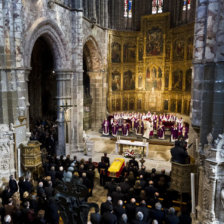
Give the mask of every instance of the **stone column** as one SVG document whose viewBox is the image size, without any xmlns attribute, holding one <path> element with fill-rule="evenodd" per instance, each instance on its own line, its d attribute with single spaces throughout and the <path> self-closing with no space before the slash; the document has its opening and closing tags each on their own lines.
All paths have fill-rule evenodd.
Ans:
<svg viewBox="0 0 224 224">
<path fill-rule="evenodd" d="M 92 0 L 91 3 L 92 1 L 91 5 L 92 4 L 91 8 L 92 6 L 92 15 L 90 16 L 93 16 L 89 19 L 96 19 L 97 18 L 96 15 L 96 0 Z"/>
<path fill-rule="evenodd" d="M 102 119 L 103 121 L 105 114 L 106 116 L 106 88 L 107 90 L 106 83 L 104 78 L 105 76 L 105 72 L 103 71 L 96 71 L 94 72 L 89 72 L 90 82 L 90 94 L 92 98 L 91 114 L 92 122 L 92 129 L 98 131 L 101 127 Z"/>
<path fill-rule="evenodd" d="M 57 95 L 56 97 L 58 110 L 57 113 L 58 133 L 58 145 L 56 151 L 56 155 L 58 156 L 67 154 L 66 153 L 66 140 L 65 135 L 66 137 L 65 128 L 65 113 L 66 111 L 71 109 L 72 105 L 71 104 L 71 76 L 73 72 L 72 70 L 65 70 L 61 69 L 56 71 L 57 91 Z M 70 132 L 68 129 L 69 133 L 66 134 L 69 134 Z"/>
<path fill-rule="evenodd" d="M 80 66 L 80 69 L 75 71 L 73 75 L 72 82 L 72 102 L 73 106 L 71 111 L 72 115 L 71 120 L 71 153 L 74 153 L 78 151 L 82 151 L 83 149 L 83 69 L 82 71 Z"/>
<path fill-rule="evenodd" d="M 105 0 L 104 16 L 104 27 L 108 28 L 109 13 L 108 10 L 108 0 Z"/>
</svg>

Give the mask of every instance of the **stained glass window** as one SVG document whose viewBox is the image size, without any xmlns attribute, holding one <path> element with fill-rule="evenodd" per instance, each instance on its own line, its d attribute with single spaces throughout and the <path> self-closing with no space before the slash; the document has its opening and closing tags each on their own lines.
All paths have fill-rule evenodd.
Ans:
<svg viewBox="0 0 224 224">
<path fill-rule="evenodd" d="M 190 10 L 191 6 L 191 0 L 183 0 L 183 11 L 186 11 L 187 9 Z"/>
<path fill-rule="evenodd" d="M 157 0 L 153 0 L 152 3 L 152 14 L 156 14 L 157 12 Z"/>
<path fill-rule="evenodd" d="M 128 15 L 128 0 L 124 0 L 124 17 L 127 17 Z"/>
<path fill-rule="evenodd" d="M 132 18 L 132 0 L 124 0 L 124 17 Z"/>
<path fill-rule="evenodd" d="M 158 0 L 158 13 L 162 13 L 163 0 Z"/>
<path fill-rule="evenodd" d="M 152 14 L 161 13 L 163 12 L 163 0 L 152 0 Z"/>
</svg>

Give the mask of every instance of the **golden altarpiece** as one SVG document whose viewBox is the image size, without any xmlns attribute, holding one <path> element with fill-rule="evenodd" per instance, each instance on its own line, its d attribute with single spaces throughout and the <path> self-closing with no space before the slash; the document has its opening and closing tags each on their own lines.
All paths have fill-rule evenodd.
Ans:
<svg viewBox="0 0 224 224">
<path fill-rule="evenodd" d="M 194 24 L 183 25 L 175 28 L 170 28 L 170 13 L 162 13 L 164 14 L 151 15 L 145 16 L 141 18 L 141 32 L 109 31 L 108 71 L 109 78 L 108 108 L 110 112 L 119 111 L 151 111 L 181 113 L 188 115 L 190 110 L 191 88 L 192 71 L 193 37 Z"/>
</svg>

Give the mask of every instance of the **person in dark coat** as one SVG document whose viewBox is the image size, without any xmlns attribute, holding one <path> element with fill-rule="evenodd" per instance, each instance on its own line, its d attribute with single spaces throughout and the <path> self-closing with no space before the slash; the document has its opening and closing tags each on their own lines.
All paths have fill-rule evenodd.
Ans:
<svg viewBox="0 0 224 224">
<path fill-rule="evenodd" d="M 120 186 L 117 186 L 116 189 L 116 191 L 115 191 L 111 194 L 113 206 L 116 206 L 118 204 L 118 200 L 123 200 L 124 195 L 121 193 L 121 189 Z"/>
<path fill-rule="evenodd" d="M 4 190 L 3 190 L 1 194 L 2 202 L 3 206 L 9 203 L 9 199 L 11 194 L 10 191 L 9 186 L 6 186 Z"/>
<path fill-rule="evenodd" d="M 171 148 L 171 157 L 172 155 L 171 161 L 178 163 L 185 164 L 187 159 L 188 159 L 189 156 L 188 155 L 187 151 L 185 151 L 183 147 L 182 148 L 177 140 L 175 143 L 175 147 Z"/>
<path fill-rule="evenodd" d="M 23 192 L 27 191 L 29 194 L 33 191 L 33 186 L 31 182 L 30 181 L 29 177 L 26 177 L 26 178 L 22 186 L 23 190 L 22 188 Z"/>
<path fill-rule="evenodd" d="M 152 210 L 151 213 L 152 218 L 157 220 L 159 224 L 162 224 L 164 220 L 165 216 L 164 212 L 162 210 L 162 206 L 160 202 L 157 202 L 155 205 L 155 209 Z"/>
<path fill-rule="evenodd" d="M 110 160 L 108 156 L 107 158 L 107 153 L 104 153 L 104 156 L 101 157 L 101 161 L 102 159 L 106 165 L 107 163 L 109 167 L 110 165 Z"/>
<path fill-rule="evenodd" d="M 113 211 L 114 209 L 114 214 L 115 214 L 118 220 L 118 223 L 122 222 L 122 215 L 127 212 L 125 210 L 123 207 L 123 201 L 122 200 L 118 200 L 118 202 L 116 206 L 115 205 Z"/>
<path fill-rule="evenodd" d="M 144 214 L 140 211 L 139 210 L 136 214 L 135 219 L 133 219 L 131 220 L 131 224 L 146 224 L 148 223 L 143 221 L 144 219 Z"/>
<path fill-rule="evenodd" d="M 135 159 L 135 157 L 134 157 L 130 160 L 129 161 L 129 165 L 135 167 L 139 168 L 139 164 L 138 163 Z"/>
<path fill-rule="evenodd" d="M 155 192 L 159 191 L 154 187 L 154 182 L 151 180 L 148 182 L 149 184 L 145 189 L 148 200 L 149 199 L 153 197 L 155 193 Z"/>
<path fill-rule="evenodd" d="M 140 211 L 141 212 L 142 212 L 144 216 L 142 221 L 146 223 L 150 222 L 149 221 L 150 213 L 149 207 L 148 209 L 146 203 L 143 199 L 143 201 L 141 201 L 140 206 L 136 208 L 136 213 Z"/>
<path fill-rule="evenodd" d="M 11 196 L 16 192 L 18 191 L 18 186 L 17 182 L 14 178 L 13 175 L 10 175 L 9 185 L 10 193 Z"/>
<path fill-rule="evenodd" d="M 128 215 L 128 220 L 132 220 L 135 219 L 136 209 L 136 202 L 135 198 L 131 198 L 130 203 L 126 204 L 126 208 L 125 206 L 127 217 Z"/>
<path fill-rule="evenodd" d="M 101 216 L 99 212 L 99 207 L 97 207 L 99 206 L 95 207 L 95 213 L 91 213 L 90 216 L 90 220 L 92 224 L 100 224 L 101 222 Z"/>
<path fill-rule="evenodd" d="M 46 196 L 48 199 L 52 197 L 53 195 L 54 190 L 52 186 L 52 181 L 48 181 L 48 186 L 44 188 L 44 189 Z"/>
<path fill-rule="evenodd" d="M 42 181 L 40 182 L 39 183 L 37 187 L 37 196 L 39 197 L 43 197 L 45 195 L 45 191 L 43 186 L 43 182 Z"/>
<path fill-rule="evenodd" d="M 178 221 L 180 221 L 178 217 L 177 217 L 175 213 L 175 209 L 172 207 L 170 207 L 168 211 L 168 214 L 165 216 L 165 220 L 166 224 L 177 224 L 181 223 Z"/>
<path fill-rule="evenodd" d="M 46 212 L 46 218 L 48 223 L 51 224 L 58 224 L 59 222 L 58 206 L 57 205 L 54 199 L 52 198 L 50 199 L 49 200 L 49 201 Z"/>
<path fill-rule="evenodd" d="M 117 219 L 116 215 L 113 214 L 112 211 L 113 210 L 109 211 L 108 211 L 104 213 L 101 220 L 101 224 L 117 224 Z"/>
<path fill-rule="evenodd" d="M 103 186 L 105 185 L 106 178 L 107 172 L 107 167 L 103 159 L 104 158 L 101 158 L 101 162 L 98 163 L 98 171 L 100 175 L 100 185 Z"/>
<path fill-rule="evenodd" d="M 101 206 L 100 210 L 101 216 L 106 212 L 110 210 L 112 206 L 112 210 L 113 208 L 112 203 L 112 199 L 109 195 L 107 198 L 107 201 L 102 203 Z"/>
<path fill-rule="evenodd" d="M 56 173 L 56 178 L 60 180 L 61 182 L 64 176 L 64 171 L 62 166 L 60 166 L 58 171 Z"/>
</svg>

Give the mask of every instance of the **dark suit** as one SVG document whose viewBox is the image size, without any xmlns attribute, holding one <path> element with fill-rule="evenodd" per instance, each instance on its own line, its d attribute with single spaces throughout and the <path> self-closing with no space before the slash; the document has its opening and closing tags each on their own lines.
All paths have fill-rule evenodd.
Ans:
<svg viewBox="0 0 224 224">
<path fill-rule="evenodd" d="M 91 213 L 90 218 L 91 223 L 94 224 L 100 224 L 101 222 L 101 215 L 98 213 Z"/>
<path fill-rule="evenodd" d="M 186 162 L 187 157 L 188 159 L 188 154 L 186 150 L 184 150 L 184 148 L 179 146 L 175 146 L 175 147 L 171 149 L 171 153 L 172 157 L 171 159 L 174 163 L 175 162 L 183 164 L 187 163 Z"/>
<path fill-rule="evenodd" d="M 115 215 L 110 212 L 105 212 L 107 213 L 103 213 L 105 214 L 103 215 L 101 220 L 101 224 L 117 224 L 117 219 L 116 215 Z"/>
<path fill-rule="evenodd" d="M 125 209 L 121 206 L 118 205 L 114 207 L 114 213 L 117 217 L 119 223 L 122 219 L 122 215 L 125 213 Z"/>
<path fill-rule="evenodd" d="M 134 203 L 130 203 L 126 205 L 126 213 L 128 217 L 128 221 L 129 220 L 135 219 L 136 211 L 136 205 Z"/>
<path fill-rule="evenodd" d="M 144 217 L 142 221 L 148 223 L 150 215 L 150 210 L 145 206 L 147 205 L 140 205 L 140 206 L 136 208 L 136 213 L 139 212 L 139 211 L 143 213 Z"/>
<path fill-rule="evenodd" d="M 11 197 L 15 192 L 19 191 L 18 190 L 18 185 L 16 181 L 17 180 L 11 179 L 9 181 L 9 185 Z"/>
<path fill-rule="evenodd" d="M 163 224 L 162 223 L 165 217 L 164 212 L 160 210 L 154 209 L 153 209 L 151 213 L 152 217 L 152 218 L 157 220 L 159 224 Z"/>
<path fill-rule="evenodd" d="M 100 212 L 102 216 L 105 212 L 106 212 L 112 209 L 110 208 L 113 208 L 112 205 L 112 203 L 108 201 L 107 201 L 101 204 Z"/>
<path fill-rule="evenodd" d="M 180 221 L 178 217 L 174 214 L 168 214 L 167 216 L 166 214 L 165 220 L 166 224 L 179 224 L 180 222 L 178 221 Z"/>
</svg>

